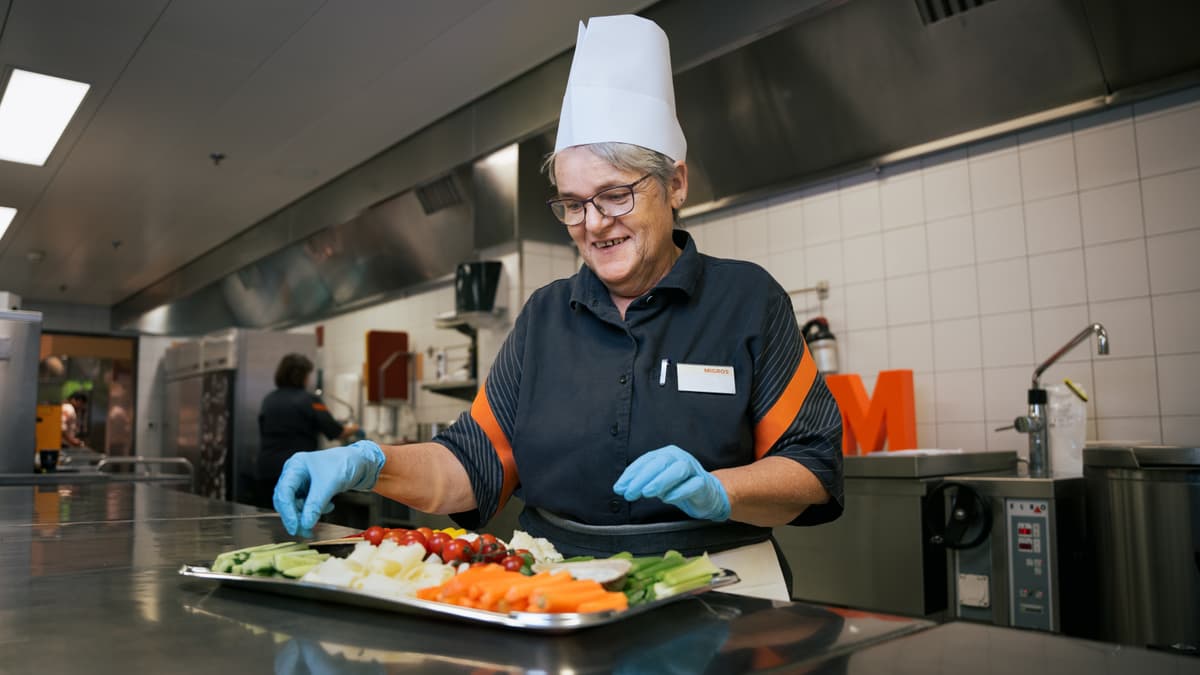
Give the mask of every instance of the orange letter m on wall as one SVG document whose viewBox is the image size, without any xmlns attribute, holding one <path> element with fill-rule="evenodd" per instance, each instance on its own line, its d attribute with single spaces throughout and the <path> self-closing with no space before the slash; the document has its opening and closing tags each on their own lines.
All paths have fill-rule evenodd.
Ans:
<svg viewBox="0 0 1200 675">
<path fill-rule="evenodd" d="M 858 374 L 826 375 L 825 380 L 840 409 L 843 423 L 843 453 L 847 455 L 863 454 L 883 450 L 885 438 L 890 451 L 916 448 L 916 430 L 913 375 L 911 370 L 880 371 L 872 398 L 868 396 Z"/>
</svg>

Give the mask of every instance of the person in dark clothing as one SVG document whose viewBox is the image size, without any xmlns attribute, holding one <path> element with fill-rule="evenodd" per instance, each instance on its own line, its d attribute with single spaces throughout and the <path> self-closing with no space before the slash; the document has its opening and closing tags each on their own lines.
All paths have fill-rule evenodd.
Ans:
<svg viewBox="0 0 1200 675">
<path fill-rule="evenodd" d="M 274 379 L 277 388 L 264 398 L 259 415 L 260 445 L 256 469 L 256 504 L 270 509 L 272 492 L 287 459 L 297 452 L 318 450 L 318 434 L 323 434 L 330 440 L 350 438 L 359 428 L 354 424 L 342 424 L 335 419 L 321 399 L 307 390 L 307 383 L 313 369 L 313 363 L 304 355 L 293 353 L 285 356 L 278 365 Z"/>
</svg>

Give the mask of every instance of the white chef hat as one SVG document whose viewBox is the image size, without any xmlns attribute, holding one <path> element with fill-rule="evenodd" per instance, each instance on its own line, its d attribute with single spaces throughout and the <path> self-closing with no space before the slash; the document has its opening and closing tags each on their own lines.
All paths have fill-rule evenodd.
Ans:
<svg viewBox="0 0 1200 675">
<path fill-rule="evenodd" d="M 654 150 L 678 161 L 686 160 L 686 140 L 676 117 L 668 38 L 659 26 L 652 21 L 633 15 L 592 17 L 586 26 L 580 22 L 576 46 L 560 116 L 555 152 L 577 145 L 606 142 L 624 142 Z"/>
</svg>

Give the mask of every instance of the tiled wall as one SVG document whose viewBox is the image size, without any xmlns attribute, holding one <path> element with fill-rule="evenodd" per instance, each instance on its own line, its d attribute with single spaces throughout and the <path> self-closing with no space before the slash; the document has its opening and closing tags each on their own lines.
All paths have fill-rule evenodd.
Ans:
<svg viewBox="0 0 1200 675">
<path fill-rule="evenodd" d="M 1024 450 L 1027 441 L 1014 432 L 992 432 L 1025 411 L 1025 393 L 1034 366 L 1090 322 L 1103 322 L 1111 337 L 1111 355 L 1094 357 L 1094 344 L 1077 348 L 1043 376 L 1043 384 L 1069 377 L 1089 390 L 1089 438 L 1200 443 L 1200 88 L 1131 106 L 1122 107 L 825 184 L 743 208 L 694 219 L 687 225 L 704 253 L 755 261 L 767 269 L 789 290 L 828 280 L 833 290 L 822 308 L 809 293 L 793 297 L 801 320 L 823 311 L 837 336 L 843 372 L 861 373 L 870 388 L 878 370 L 910 367 L 915 373 L 919 443 L 923 446 Z"/>
<path fill-rule="evenodd" d="M 408 332 L 410 349 L 423 354 L 424 362 L 422 369 L 426 380 L 434 380 L 434 361 L 425 354 L 427 350 L 467 344 L 468 338 L 455 331 L 435 328 L 434 316 L 454 311 L 455 303 L 453 283 L 432 290 L 372 306 L 315 323 L 292 328 L 292 332 L 313 332 L 317 324 L 323 325 L 325 338 L 318 365 L 324 369 L 326 388 L 332 390 L 339 375 L 361 375 L 365 358 L 365 333 L 370 330 L 395 330 Z M 480 258 L 499 260 L 503 263 L 502 279 L 498 292 L 497 303 L 508 307 L 508 320 L 498 327 L 479 330 L 479 374 L 486 375 L 503 340 L 511 326 L 511 320 L 520 304 L 519 257 L 514 247 L 485 252 Z M 411 404 L 398 408 L 400 433 L 414 439 L 416 423 L 451 421 L 469 406 L 469 402 L 422 390 L 419 385 Z M 391 417 L 375 405 L 366 410 L 364 417 L 366 432 L 374 438 L 389 440 L 392 429 Z M 345 408 L 331 403 L 336 414 L 346 415 Z"/>
</svg>

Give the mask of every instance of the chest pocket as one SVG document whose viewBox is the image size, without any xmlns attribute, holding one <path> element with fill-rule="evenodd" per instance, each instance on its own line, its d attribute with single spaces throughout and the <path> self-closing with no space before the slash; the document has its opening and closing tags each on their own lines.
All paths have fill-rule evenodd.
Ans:
<svg viewBox="0 0 1200 675">
<path fill-rule="evenodd" d="M 743 465 L 753 460 L 753 435 L 748 414 L 752 379 L 752 367 L 748 360 L 739 364 L 728 357 L 717 359 L 688 359 L 685 364 L 733 366 L 735 393 L 729 394 L 680 390 L 678 364 L 669 365 L 665 384 L 654 387 L 653 395 L 659 401 L 655 408 L 662 413 L 655 417 L 668 422 L 657 424 L 666 442 L 679 445 L 695 456 L 709 469 Z M 659 372 L 654 372 L 655 386 L 659 381 Z"/>
</svg>

